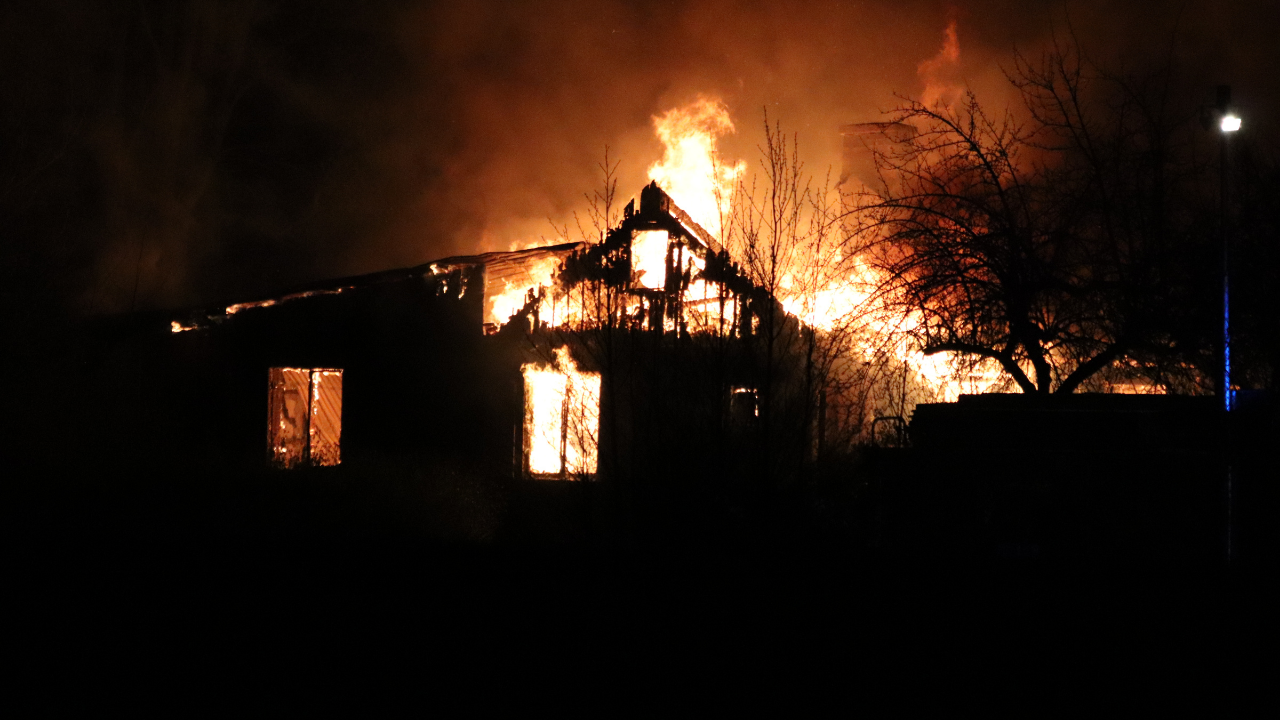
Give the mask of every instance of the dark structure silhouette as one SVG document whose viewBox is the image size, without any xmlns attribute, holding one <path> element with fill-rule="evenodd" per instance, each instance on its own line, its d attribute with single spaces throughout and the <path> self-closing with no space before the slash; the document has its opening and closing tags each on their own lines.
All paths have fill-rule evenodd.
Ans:
<svg viewBox="0 0 1280 720">
<path fill-rule="evenodd" d="M 648 496 L 677 490 L 693 507 L 713 496 L 731 504 L 758 495 L 779 476 L 777 467 L 801 465 L 811 429 L 788 419 L 801 414 L 797 400 L 787 395 L 789 377 L 800 365 L 774 367 L 774 392 L 764 397 L 756 381 L 764 359 L 754 344 L 761 313 L 773 313 L 792 336 L 806 331 L 743 277 L 726 252 L 656 185 L 649 185 L 600 244 L 568 243 L 525 250 L 446 258 L 416 267 L 318 283 L 272 298 L 191 313 L 171 322 L 164 344 L 163 415 L 169 419 L 162 443 L 177 463 L 210 462 L 230 470 L 253 473 L 265 466 L 337 465 L 334 473 L 384 462 L 431 468 L 444 464 L 471 478 L 605 481 L 633 507 L 663 503 Z M 314 461 L 318 407 L 332 413 L 334 391 L 340 408 L 340 448 L 325 451 L 342 461 Z M 569 376 L 550 392 L 554 408 L 541 407 L 534 371 Z M 761 436 L 757 418 L 770 411 L 779 419 L 772 437 Z M 589 398 L 573 397 L 579 375 L 598 387 Z M 333 376 L 333 392 L 305 379 Z M 756 462 L 769 445 L 770 468 Z M 551 430 L 533 426 L 551 416 Z"/>
</svg>

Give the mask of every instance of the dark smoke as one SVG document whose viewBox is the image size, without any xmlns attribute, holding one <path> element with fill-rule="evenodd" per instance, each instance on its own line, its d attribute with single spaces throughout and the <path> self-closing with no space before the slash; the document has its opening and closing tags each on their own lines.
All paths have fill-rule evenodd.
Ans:
<svg viewBox="0 0 1280 720">
<path fill-rule="evenodd" d="M 455 253 L 498 249 L 553 233 L 546 217 L 565 222 L 593 186 L 605 144 L 621 162 L 619 188 L 626 198 L 646 181 L 646 167 L 660 156 L 650 117 L 703 93 L 724 98 L 739 128 L 722 148 L 727 158 L 755 159 L 763 107 L 798 137 L 810 168 L 820 175 L 839 158 L 838 125 L 874 119 L 897 103 L 894 94 L 922 94 L 921 63 L 939 55 L 947 22 L 956 20 L 960 63 L 946 71 L 997 104 L 1009 99 L 1001 70 L 1017 47 L 1034 55 L 1051 34 L 1075 31 L 1088 52 L 1122 69 L 1171 59 L 1193 87 L 1229 82 L 1255 136 L 1275 138 L 1280 107 L 1272 40 L 1277 18 L 1271 3 L 1188 2 L 1154 13 L 1149 4 L 1030 2 L 701 3 L 584 1 L 559 3 L 262 1 L 62 2 L 10 5 L 0 12 L 3 114 L 0 165 L 0 233 L 5 235 L 3 291 L 11 312 L 37 303 L 93 313 L 165 308 L 265 295 L 304 281 L 408 265 Z"/>
</svg>

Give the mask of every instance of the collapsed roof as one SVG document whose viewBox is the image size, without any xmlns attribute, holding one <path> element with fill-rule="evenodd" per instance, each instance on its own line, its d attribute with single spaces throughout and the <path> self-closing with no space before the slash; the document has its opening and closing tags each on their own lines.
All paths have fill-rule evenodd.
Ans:
<svg viewBox="0 0 1280 720">
<path fill-rule="evenodd" d="M 197 311 L 171 323 L 172 333 L 196 330 L 220 324 L 240 312 L 279 305 L 306 298 L 339 294 L 375 285 L 425 279 L 437 282 L 437 294 L 456 293 L 459 298 L 469 292 L 477 268 L 483 268 L 484 324 L 486 332 L 493 332 L 523 307 L 528 299 L 552 286 L 567 257 L 581 251 L 614 243 L 629 243 L 639 233 L 664 231 L 672 247 L 689 248 L 691 260 L 683 270 L 687 277 L 696 256 L 699 270 L 712 258 L 719 258 L 722 266 L 727 260 L 727 252 L 709 233 L 683 210 L 654 182 L 641 190 L 638 210 L 634 198 L 626 205 L 620 225 L 610 232 L 604 243 L 571 242 L 511 251 L 498 251 L 469 255 L 452 256 L 415 266 L 311 283 L 279 296 Z M 664 292 L 670 290 L 668 282 L 653 283 L 651 278 L 640 290 Z"/>
</svg>

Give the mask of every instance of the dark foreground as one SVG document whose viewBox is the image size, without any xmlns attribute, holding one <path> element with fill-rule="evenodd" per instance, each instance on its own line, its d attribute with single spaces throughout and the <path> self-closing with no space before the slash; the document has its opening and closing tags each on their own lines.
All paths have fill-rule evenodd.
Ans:
<svg viewBox="0 0 1280 720">
<path fill-rule="evenodd" d="M 238 478 L 157 473 L 125 479 L 87 474 L 28 486 L 23 519 L 14 525 L 18 606 L 10 614 L 27 689 L 54 683 L 36 696 L 40 706 L 152 705 L 189 709 L 264 705 L 293 708 L 361 689 L 360 709 L 379 707 L 390 688 L 409 689 L 422 703 L 459 695 L 471 707 L 532 703 L 518 688 L 531 684 L 563 703 L 599 709 L 714 710 L 723 702 L 784 694 L 787 709 L 830 695 L 863 701 L 898 686 L 914 688 L 898 701 L 963 705 L 1032 690 L 1031 708 L 1052 707 L 1087 694 L 1190 693 L 1207 697 L 1240 697 L 1264 676 L 1271 612 L 1266 564 L 1052 556 L 1040 548 L 997 544 L 988 552 L 963 554 L 944 546 L 877 547 L 860 528 L 857 503 L 831 509 L 831 498 L 777 497 L 768 507 L 620 516 L 587 486 L 465 483 L 461 478 L 387 473 L 382 484 L 351 472 L 268 473 Z"/>
<path fill-rule="evenodd" d="M 6 468 L 8 643 L 16 705 L 35 708 L 156 706 L 180 711 L 267 707 L 294 710 L 345 695 L 363 715 L 407 691 L 423 709 L 511 707 L 530 712 L 552 707 L 634 714 L 708 714 L 735 703 L 775 715 L 830 698 L 854 712 L 889 694 L 896 709 L 920 703 L 957 707 L 1012 703 L 1024 711 L 1125 696 L 1151 702 L 1194 696 L 1220 701 L 1244 699 L 1271 669 L 1276 548 L 1275 415 L 1236 437 L 1241 453 L 1233 558 L 1226 561 L 1226 511 L 1216 451 L 1161 453 L 1127 468 L 1064 448 L 1054 463 L 963 446 L 944 453 L 871 450 L 817 469 L 787 487 L 717 496 L 665 478 L 653 493 L 594 484 L 524 482 L 424 456 L 346 460 L 340 468 L 292 472 L 228 469 L 219 457 L 155 447 L 168 420 L 144 402 L 121 402 L 149 388 L 145 373 L 110 372 L 69 383 L 93 363 L 49 340 L 12 383 L 5 435 L 11 444 Z M 1025 466 L 1051 482 L 1010 485 Z"/>
</svg>

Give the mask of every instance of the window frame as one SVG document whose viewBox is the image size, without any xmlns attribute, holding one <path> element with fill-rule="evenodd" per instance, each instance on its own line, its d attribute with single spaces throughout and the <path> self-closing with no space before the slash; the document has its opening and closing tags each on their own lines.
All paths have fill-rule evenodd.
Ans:
<svg viewBox="0 0 1280 720">
<path fill-rule="evenodd" d="M 268 368 L 267 437 L 267 462 L 269 466 L 280 469 L 293 469 L 301 467 L 333 467 L 341 464 L 342 404 L 344 369 L 329 367 L 311 367 L 273 366 Z M 283 437 L 287 429 L 281 417 L 282 412 L 287 415 L 287 395 L 297 388 L 288 388 L 287 373 L 305 373 L 307 380 L 305 405 L 300 429 L 295 423 L 290 438 Z M 332 433 L 313 424 L 319 412 L 323 412 L 324 404 L 316 405 L 323 392 L 321 388 L 327 385 L 331 386 L 336 374 L 336 409 L 329 411 L 337 416 Z M 299 452 L 290 452 L 289 447 L 293 443 L 300 447 Z M 333 407 L 333 394 L 330 390 L 328 406 Z M 317 451 L 316 444 L 324 444 L 324 449 Z M 321 434 L 333 436 L 321 438 Z"/>
</svg>

